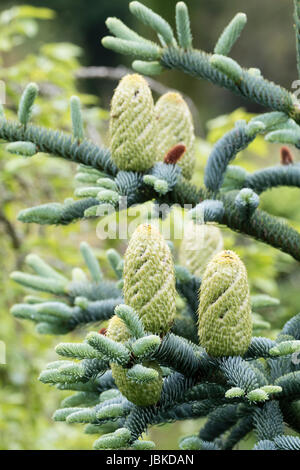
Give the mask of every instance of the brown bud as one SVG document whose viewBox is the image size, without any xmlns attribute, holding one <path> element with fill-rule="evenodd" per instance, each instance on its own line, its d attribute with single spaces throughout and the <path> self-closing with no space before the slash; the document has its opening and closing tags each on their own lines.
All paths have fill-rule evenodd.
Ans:
<svg viewBox="0 0 300 470">
<path fill-rule="evenodd" d="M 291 152 L 288 147 L 284 146 L 280 149 L 281 157 L 280 161 L 282 165 L 289 165 L 294 163 L 294 158 Z"/>
<path fill-rule="evenodd" d="M 179 143 L 170 149 L 166 154 L 164 158 L 164 163 L 169 164 L 176 164 L 184 154 L 186 151 L 186 146 L 183 144 Z"/>
</svg>

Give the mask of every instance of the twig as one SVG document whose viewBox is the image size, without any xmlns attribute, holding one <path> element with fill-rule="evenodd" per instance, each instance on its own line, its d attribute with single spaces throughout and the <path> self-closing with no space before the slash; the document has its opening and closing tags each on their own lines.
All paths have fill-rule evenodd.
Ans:
<svg viewBox="0 0 300 470">
<path fill-rule="evenodd" d="M 1 209 L 0 211 L 0 221 L 4 226 L 6 230 L 6 232 L 10 238 L 14 249 L 17 250 L 19 249 L 21 245 L 21 241 L 13 225 L 5 215 Z"/>
</svg>

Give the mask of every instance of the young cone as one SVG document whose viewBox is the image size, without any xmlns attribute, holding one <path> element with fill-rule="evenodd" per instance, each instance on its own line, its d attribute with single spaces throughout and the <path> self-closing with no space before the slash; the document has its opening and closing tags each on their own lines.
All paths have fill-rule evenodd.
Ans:
<svg viewBox="0 0 300 470">
<path fill-rule="evenodd" d="M 152 167 L 155 160 L 155 146 L 154 105 L 151 91 L 145 79 L 141 75 L 135 74 L 130 75 L 126 75 L 120 82 L 112 98 L 110 120 L 111 153 L 113 161 L 120 170 L 131 171 L 145 171 Z"/>
<path fill-rule="evenodd" d="M 191 113 L 185 101 L 179 93 L 169 92 L 160 97 L 155 106 L 156 125 L 157 127 L 156 140 L 157 148 L 156 152 L 157 156 L 157 160 L 162 161 L 169 150 L 176 145 L 180 143 L 186 145 L 186 151 L 177 164 L 182 167 L 182 175 L 187 179 L 191 179 L 195 165 L 195 149 L 194 147 L 195 139 L 193 122 Z"/>
<path fill-rule="evenodd" d="M 125 254 L 124 273 L 124 295 L 125 303 L 133 308 L 137 313 L 141 319 L 146 330 L 155 334 L 164 334 L 169 330 L 176 312 L 175 300 L 176 294 L 174 268 L 171 252 L 163 237 L 155 227 L 147 224 L 142 224 L 137 228 L 133 234 Z"/>
<path fill-rule="evenodd" d="M 223 250 L 223 240 L 221 232 L 219 228 L 213 225 L 206 224 L 204 225 L 197 225 L 191 220 L 185 227 L 184 236 L 180 246 L 179 259 L 180 264 L 188 268 L 190 272 L 196 276 L 202 277 L 208 262 L 218 253 Z"/>
<path fill-rule="evenodd" d="M 204 347 L 209 355 L 214 356 L 228 356 L 243 355 L 249 347 L 252 334 L 252 322 L 249 289 L 248 284 L 246 268 L 238 256 L 233 251 L 223 251 L 215 256 L 209 263 L 205 271 L 200 289 L 200 299 L 198 311 L 199 321 L 198 333 L 199 337 L 200 345 Z"/>
<path fill-rule="evenodd" d="M 124 368 L 118 364 L 112 363 L 111 366 L 112 374 L 116 384 L 121 393 L 130 401 L 139 406 L 149 406 L 157 403 L 160 397 L 163 383 L 162 372 L 158 364 L 154 362 L 147 362 L 143 364 L 146 367 L 151 368 L 157 371 L 159 375 L 157 379 L 147 383 L 140 384 L 130 379 L 127 375 L 129 369 Z M 108 327 L 106 335 L 109 339 L 122 343 L 128 340 L 130 336 L 130 334 L 124 322 L 120 318 L 115 315 L 110 321 Z"/>
</svg>

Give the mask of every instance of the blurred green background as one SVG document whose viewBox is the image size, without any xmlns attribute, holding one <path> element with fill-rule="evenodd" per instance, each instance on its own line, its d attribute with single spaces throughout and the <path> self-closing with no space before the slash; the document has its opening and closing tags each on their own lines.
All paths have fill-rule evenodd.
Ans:
<svg viewBox="0 0 300 470">
<path fill-rule="evenodd" d="M 57 359 L 53 348 L 61 339 L 38 335 L 31 324 L 15 320 L 9 313 L 10 307 L 21 299 L 24 292 L 9 279 L 9 273 L 16 269 L 22 269 L 25 256 L 30 252 L 35 252 L 60 269 L 81 265 L 78 249 L 80 241 L 86 240 L 94 247 L 101 260 L 109 244 L 96 239 L 96 222 L 85 221 L 66 227 L 24 226 L 16 220 L 18 210 L 49 201 L 60 201 L 72 195 L 75 166 L 59 160 L 40 155 L 27 160 L 7 154 L 4 144 L 0 144 L 0 340 L 7 344 L 7 365 L 0 365 L 0 449 L 90 449 L 94 438 L 83 434 L 81 427 L 52 422 L 51 416 L 65 395 L 38 382 L 37 377 L 48 362 Z M 106 33 L 105 20 L 107 16 L 120 16 L 127 24 L 143 33 L 148 32 L 128 13 L 128 0 L 63 0 L 50 0 L 42 2 L 32 0 L 25 7 L 23 2 L 2 0 L 0 6 L 0 79 L 5 81 L 7 89 L 7 117 L 15 117 L 20 93 L 28 82 L 36 80 L 41 90 L 33 118 L 34 122 L 54 128 L 69 130 L 70 120 L 68 103 L 71 95 L 78 94 L 83 104 L 86 127 L 89 137 L 98 142 L 107 142 L 107 123 L 109 102 L 117 82 L 110 77 L 90 79 L 76 77 L 81 67 L 99 66 L 106 67 L 130 66 L 130 60 L 102 48 L 100 40 Z M 233 56 L 244 66 L 259 67 L 265 76 L 289 88 L 296 77 L 296 69 L 292 1 L 282 0 L 200 0 L 189 0 L 195 46 L 210 51 L 222 29 L 238 10 L 248 14 L 248 24 L 233 52 Z M 300 273 L 298 266 L 290 257 L 262 244 L 223 229 L 226 248 L 233 248 L 240 254 L 248 269 L 252 293 L 267 293 L 281 299 L 280 308 L 263 312 L 272 329 L 260 333 L 273 337 L 287 319 L 300 311 L 299 281 Z M 239 119 L 249 119 L 253 114 L 261 111 L 260 107 L 245 102 L 226 91 L 176 72 L 167 72 L 156 80 L 165 87 L 176 88 L 190 98 L 197 131 L 197 170 L 193 180 L 198 184 L 202 183 L 204 165 L 213 143 Z M 261 206 L 267 210 L 287 219 L 300 230 L 299 192 L 295 189 L 278 189 L 263 195 Z M 279 146 L 269 146 L 259 137 L 250 148 L 238 157 L 238 163 L 249 170 L 277 163 L 279 159 Z M 195 433 L 200 423 L 186 422 L 153 429 L 151 435 L 159 449 L 177 449 L 179 435 Z M 174 17 L 175 0 L 148 0 L 144 3 L 163 15 L 171 22 Z M 84 331 L 77 331 L 64 340 L 76 341 L 84 339 Z M 245 449 L 251 445 L 251 437 L 240 446 Z M 124 243 L 114 242 L 114 246 L 124 251 Z M 295 160 L 300 159 L 294 149 Z"/>
</svg>

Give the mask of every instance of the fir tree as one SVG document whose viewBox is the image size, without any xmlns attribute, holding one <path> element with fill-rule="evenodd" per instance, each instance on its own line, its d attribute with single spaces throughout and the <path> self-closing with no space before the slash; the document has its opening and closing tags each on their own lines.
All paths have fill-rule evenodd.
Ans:
<svg viewBox="0 0 300 470">
<path fill-rule="evenodd" d="M 14 272 L 11 278 L 26 288 L 37 291 L 12 308 L 13 316 L 35 322 L 40 334 L 62 335 L 82 325 L 110 320 L 108 330 L 91 331 L 82 343 L 59 343 L 55 351 L 62 359 L 49 364 L 39 377 L 40 381 L 73 392 L 54 414 L 54 420 L 86 424 L 85 433 L 97 435 L 95 449 L 152 449 L 154 443 L 138 440 L 149 426 L 178 420 L 208 418 L 197 435 L 186 437 L 179 444 L 181 449 L 208 450 L 232 449 L 253 429 L 256 436 L 255 450 L 300 450 L 300 438 L 286 433 L 285 424 L 296 433 L 300 433 L 300 364 L 292 358 L 300 351 L 300 313 L 288 321 L 275 340 L 252 336 L 252 328 L 262 320 L 250 310 L 267 304 L 275 308 L 276 301 L 265 296 L 250 298 L 246 268 L 234 252 L 217 253 L 221 245 L 216 243 L 213 251 L 204 243 L 201 265 L 174 266 L 171 251 L 161 235 L 154 227 L 143 225 L 132 236 L 124 259 L 114 250 L 107 251 L 107 259 L 116 275 L 116 281 L 105 280 L 97 259 L 88 244 L 82 243 L 80 250 L 89 272 L 89 278 L 76 266 L 71 280 L 35 255 L 27 256 L 26 263 L 33 273 Z M 176 5 L 176 34 L 167 21 L 139 2 L 130 2 L 131 13 L 157 33 L 159 44 L 141 37 L 116 18 L 109 18 L 106 24 L 113 35 L 103 39 L 103 45 L 117 52 L 134 56 L 133 68 L 140 73 L 126 76 L 120 83 L 112 99 L 110 130 L 110 148 L 99 147 L 84 137 L 84 126 L 77 97 L 71 98 L 72 135 L 36 126 L 30 122 L 38 87 L 30 83 L 21 97 L 17 122 L 8 121 L 2 113 L 0 117 L 0 138 L 7 142 L 8 151 L 30 157 L 39 151 L 78 163 L 76 200 L 53 202 L 21 211 L 18 217 L 24 223 L 51 224 L 68 224 L 79 219 L 98 216 L 100 210 L 112 206 L 118 211 L 125 195 L 129 206 L 153 200 L 157 203 L 192 205 L 190 216 L 194 224 L 220 224 L 264 242 L 300 260 L 300 235 L 296 230 L 259 208 L 259 194 L 278 186 L 300 187 L 300 166 L 290 158 L 287 164 L 248 173 L 230 162 L 262 133 L 269 142 L 289 143 L 300 149 L 300 113 L 293 96 L 289 91 L 264 78 L 258 70 L 243 68 L 228 55 L 246 23 L 246 15 L 238 13 L 219 37 L 212 55 L 193 48 L 188 9 L 183 1 Z M 157 74 L 166 69 L 179 70 L 215 84 L 267 108 L 268 112 L 251 119 L 249 123 L 239 122 L 216 143 L 206 165 L 204 187 L 195 187 L 189 180 L 193 163 L 193 128 L 186 106 L 180 98 L 178 107 L 167 116 L 170 135 L 163 136 L 154 117 L 161 103 L 155 105 L 146 81 L 140 74 Z M 295 18 L 298 54 L 299 50 L 299 1 L 295 0 Z M 176 312 L 176 296 L 182 297 L 185 307 L 180 313 Z M 179 123 L 184 124 L 177 135 L 179 115 L 187 117 Z"/>
</svg>

